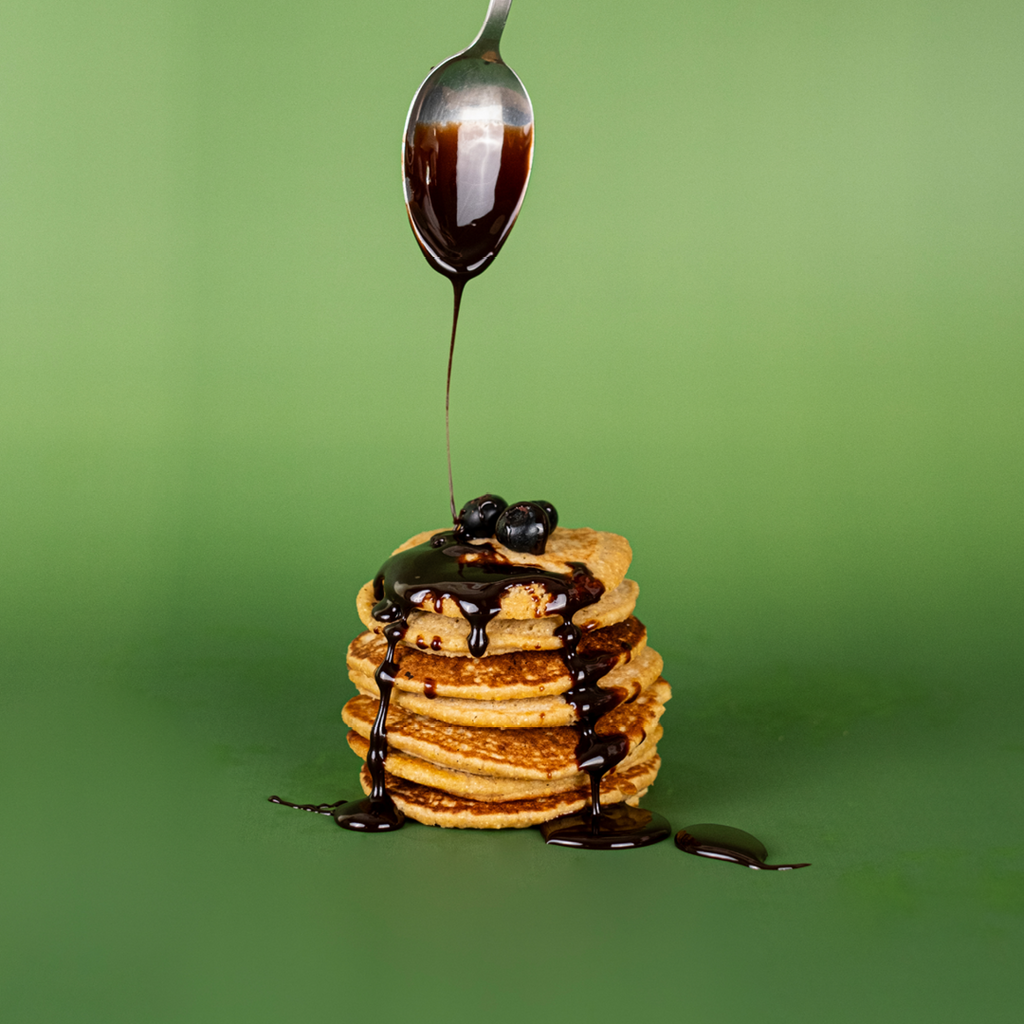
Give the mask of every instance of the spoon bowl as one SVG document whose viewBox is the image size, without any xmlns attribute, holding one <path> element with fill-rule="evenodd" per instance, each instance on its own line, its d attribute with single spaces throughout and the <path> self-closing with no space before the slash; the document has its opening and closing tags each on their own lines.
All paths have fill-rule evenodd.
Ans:
<svg viewBox="0 0 1024 1024">
<path fill-rule="evenodd" d="M 463 281 L 480 274 L 494 259 L 512 228 L 524 198 L 531 168 L 533 143 L 533 111 L 528 94 L 515 72 L 500 58 L 499 42 L 512 0 L 491 0 L 481 32 L 469 46 L 434 68 L 421 85 L 410 106 L 403 139 L 404 197 L 412 229 L 428 263 L 445 276 Z"/>
</svg>

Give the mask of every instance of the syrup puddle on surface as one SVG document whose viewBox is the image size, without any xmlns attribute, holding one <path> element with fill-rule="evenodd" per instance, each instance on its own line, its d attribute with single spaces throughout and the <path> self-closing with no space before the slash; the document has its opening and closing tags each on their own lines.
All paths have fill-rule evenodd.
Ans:
<svg viewBox="0 0 1024 1024">
<path fill-rule="evenodd" d="M 610 806 L 600 812 L 595 821 L 590 808 L 543 824 L 539 826 L 547 844 L 583 849 L 631 849 L 655 844 L 670 837 L 671 827 L 666 819 L 660 815 L 642 808 L 630 806 L 624 803 Z"/>
<path fill-rule="evenodd" d="M 775 865 L 766 863 L 767 852 L 760 840 L 745 831 L 729 826 L 706 823 L 688 826 L 676 833 L 675 844 L 680 850 L 697 856 L 730 862 L 758 870 L 791 870 L 811 866 L 807 863 Z"/>
<path fill-rule="evenodd" d="M 402 813 L 390 804 L 375 803 L 370 796 L 354 801 L 340 800 L 333 803 L 311 804 L 298 804 L 287 801 L 277 796 L 270 796 L 267 801 L 286 807 L 318 814 L 333 818 L 338 825 L 353 831 L 375 832 L 382 831 L 392 831 L 400 827 L 403 819 Z"/>
</svg>

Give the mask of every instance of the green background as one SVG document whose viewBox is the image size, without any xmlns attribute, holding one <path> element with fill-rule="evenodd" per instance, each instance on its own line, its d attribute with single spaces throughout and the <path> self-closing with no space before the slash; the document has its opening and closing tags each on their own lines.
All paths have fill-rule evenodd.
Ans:
<svg viewBox="0 0 1024 1024">
<path fill-rule="evenodd" d="M 553 500 L 566 523 L 624 532 L 633 543 L 642 617 L 676 691 L 665 720 L 664 770 L 645 803 L 681 825 L 716 820 L 754 831 L 777 860 L 811 860 L 800 873 L 759 873 L 687 857 L 669 845 L 618 855 L 547 849 L 536 832 L 449 833 L 414 825 L 391 837 L 361 837 L 264 801 L 270 793 L 314 802 L 356 793 L 356 760 L 343 743 L 344 647 L 359 629 L 353 595 L 397 542 L 446 521 L 443 394 L 450 288 L 420 257 L 402 210 L 398 145 L 409 100 L 430 66 L 469 43 L 483 19 L 484 2 L 6 0 L 0 19 L 0 639 L 2 646 L 0 1000 L 11 1022 L 286 1022 L 317 1019 L 618 1020 L 662 1015 L 733 1022 L 1017 1020 L 1024 892 L 1021 779 L 1024 234 L 1024 7 L 1008 0 L 577 3 L 516 0 L 502 50 L 531 93 L 537 122 L 533 179 L 517 228 L 494 266 L 466 290 L 451 402 L 457 499 L 487 491 Z"/>
</svg>

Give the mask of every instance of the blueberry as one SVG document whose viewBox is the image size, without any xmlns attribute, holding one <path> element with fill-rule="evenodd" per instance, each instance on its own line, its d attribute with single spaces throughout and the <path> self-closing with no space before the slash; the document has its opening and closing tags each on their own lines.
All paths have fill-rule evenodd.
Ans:
<svg viewBox="0 0 1024 1024">
<path fill-rule="evenodd" d="M 458 529 L 463 538 L 470 539 L 488 538 L 494 536 L 497 520 L 507 506 L 507 502 L 497 495 L 486 494 L 468 501 L 462 508 L 457 519 Z"/>
<path fill-rule="evenodd" d="M 538 555 L 544 552 L 550 529 L 547 513 L 540 503 L 533 502 L 520 502 L 506 508 L 498 518 L 495 533 L 497 540 L 508 548 L 514 551 Z"/>
<path fill-rule="evenodd" d="M 549 501 L 538 500 L 531 503 L 541 507 L 547 515 L 550 530 L 553 531 L 558 523 L 558 514 L 556 509 Z"/>
</svg>

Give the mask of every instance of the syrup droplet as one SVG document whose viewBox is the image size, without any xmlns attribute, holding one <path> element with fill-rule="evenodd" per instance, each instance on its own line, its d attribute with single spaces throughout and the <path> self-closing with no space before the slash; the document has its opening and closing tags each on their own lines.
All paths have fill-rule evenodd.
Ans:
<svg viewBox="0 0 1024 1024">
<path fill-rule="evenodd" d="M 731 862 L 758 870 L 791 870 L 811 865 L 807 863 L 775 865 L 766 863 L 767 852 L 760 840 L 745 831 L 729 826 L 706 823 L 687 826 L 676 834 L 675 843 L 680 850 L 698 856 Z"/>
</svg>

